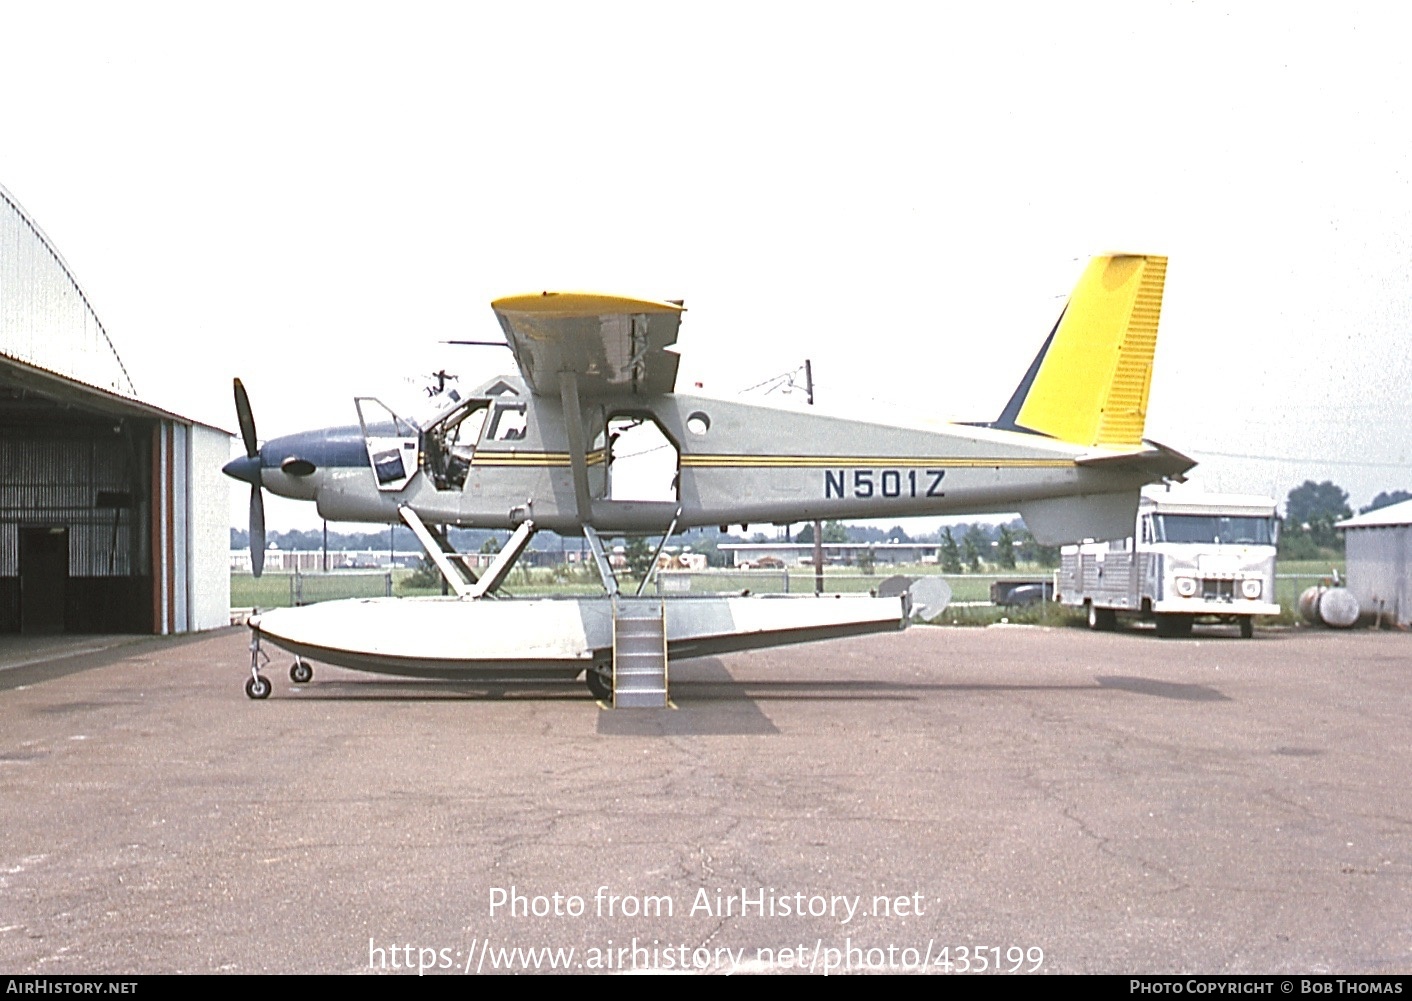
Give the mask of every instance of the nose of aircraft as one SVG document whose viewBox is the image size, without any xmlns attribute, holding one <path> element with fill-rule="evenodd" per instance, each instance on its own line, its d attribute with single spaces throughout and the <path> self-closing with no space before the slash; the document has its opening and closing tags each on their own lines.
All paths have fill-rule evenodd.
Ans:
<svg viewBox="0 0 1412 1001">
<path fill-rule="evenodd" d="M 257 487 L 261 486 L 261 456 L 257 455 L 239 457 L 227 463 L 222 470 L 226 475 Z"/>
</svg>

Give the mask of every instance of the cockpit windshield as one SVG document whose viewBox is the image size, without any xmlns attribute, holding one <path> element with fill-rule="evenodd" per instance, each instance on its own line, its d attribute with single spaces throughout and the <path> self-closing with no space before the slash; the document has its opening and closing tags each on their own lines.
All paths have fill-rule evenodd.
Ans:
<svg viewBox="0 0 1412 1001">
<path fill-rule="evenodd" d="M 415 421 L 400 416 L 378 399 L 369 397 L 356 397 L 355 402 L 359 415 L 361 427 L 365 437 L 390 438 L 416 437 L 420 429 Z"/>
<path fill-rule="evenodd" d="M 1274 517 L 1173 514 L 1158 514 L 1154 518 L 1155 541 L 1181 543 L 1209 543 L 1239 545 L 1274 545 L 1276 536 L 1276 521 Z"/>
</svg>

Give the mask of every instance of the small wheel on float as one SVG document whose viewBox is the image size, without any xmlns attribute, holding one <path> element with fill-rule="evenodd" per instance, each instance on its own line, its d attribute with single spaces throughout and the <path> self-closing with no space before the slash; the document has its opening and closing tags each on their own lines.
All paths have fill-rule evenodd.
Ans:
<svg viewBox="0 0 1412 1001">
<path fill-rule="evenodd" d="M 296 660 L 290 669 L 289 674 L 291 681 L 296 684 L 306 684 L 312 680 L 313 674 L 312 668 L 306 663 L 301 660 Z"/>
<path fill-rule="evenodd" d="M 271 694 L 272 686 L 268 680 L 260 675 L 255 675 L 246 682 L 245 689 L 247 696 L 253 700 L 261 700 L 266 698 Z"/>
<path fill-rule="evenodd" d="M 611 701 L 613 697 L 613 675 L 611 663 L 597 663 L 585 671 L 585 679 L 591 693 L 595 699 L 607 701 Z"/>
</svg>

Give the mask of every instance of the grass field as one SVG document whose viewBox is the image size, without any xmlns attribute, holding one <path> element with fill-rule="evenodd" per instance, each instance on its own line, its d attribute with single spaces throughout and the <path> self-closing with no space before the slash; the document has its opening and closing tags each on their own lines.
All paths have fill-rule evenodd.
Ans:
<svg viewBox="0 0 1412 1001">
<path fill-rule="evenodd" d="M 1345 580 L 1345 563 L 1341 560 L 1334 564 L 1318 561 L 1301 561 L 1289 560 L 1277 563 L 1276 574 L 1276 599 L 1282 607 L 1282 613 L 1278 620 L 1281 624 L 1293 624 L 1298 618 L 1298 597 L 1307 588 L 1323 582 L 1332 583 L 1335 571 L 1340 580 Z"/>
<path fill-rule="evenodd" d="M 412 582 L 413 571 L 396 569 L 388 572 L 312 574 L 267 573 L 258 579 L 239 573 L 231 574 L 231 605 L 235 608 L 274 608 L 341 598 L 382 596 L 390 592 L 397 596 L 427 596 L 441 594 L 440 586 L 415 586 Z M 740 594 L 811 594 L 816 580 L 810 568 L 793 568 L 787 573 L 783 570 L 740 571 L 722 570 L 700 573 L 662 575 L 647 588 L 647 593 Z M 602 594 L 602 588 L 594 571 L 577 568 L 518 568 L 514 570 L 501 590 L 514 596 L 558 596 Z M 888 577 L 898 573 L 909 576 L 939 575 L 935 565 L 883 567 L 880 573 L 866 575 L 847 567 L 826 568 L 825 593 L 867 593 L 876 589 Z M 953 603 L 988 602 L 991 584 L 997 579 L 1048 580 L 1049 570 L 1025 568 L 1003 574 L 949 575 Z M 636 590 L 637 580 L 624 578 L 621 586 L 629 593 Z M 956 612 L 957 616 L 985 617 L 981 610 Z M 1000 616 L 992 615 L 986 621 L 995 621 Z"/>
<path fill-rule="evenodd" d="M 326 575 L 316 574 L 297 575 L 286 573 L 267 573 L 257 579 L 248 574 L 231 573 L 231 601 L 232 608 L 264 608 L 283 607 L 339 598 L 381 596 L 386 594 L 389 575 L 383 572 L 369 573 L 338 572 Z M 392 571 L 391 578 L 394 582 L 398 574 L 408 571 Z"/>
</svg>

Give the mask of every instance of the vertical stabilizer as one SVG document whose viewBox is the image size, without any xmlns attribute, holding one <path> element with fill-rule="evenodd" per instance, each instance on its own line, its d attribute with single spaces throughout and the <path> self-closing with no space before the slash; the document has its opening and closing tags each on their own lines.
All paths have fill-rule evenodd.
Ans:
<svg viewBox="0 0 1412 1001">
<path fill-rule="evenodd" d="M 997 425 L 1040 433 L 1080 446 L 1133 447 L 1142 442 L 1167 262 L 1162 256 L 1113 254 L 1091 259 L 1060 319 Z"/>
</svg>

